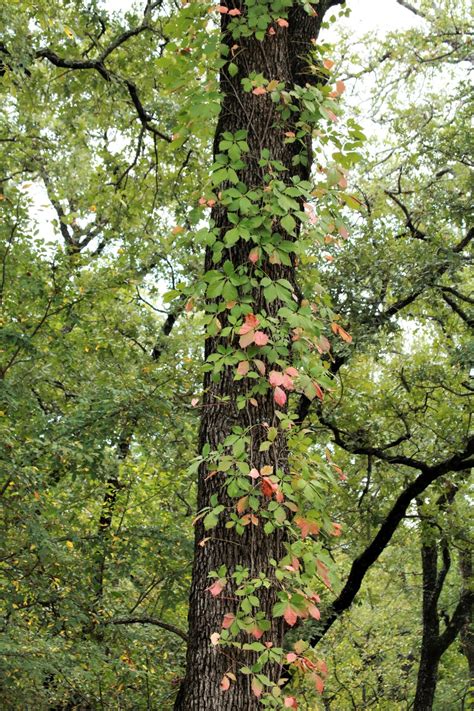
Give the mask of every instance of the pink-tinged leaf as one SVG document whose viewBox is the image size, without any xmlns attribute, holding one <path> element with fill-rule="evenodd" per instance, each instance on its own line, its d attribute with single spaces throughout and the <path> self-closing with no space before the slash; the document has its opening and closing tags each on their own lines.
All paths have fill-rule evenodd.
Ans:
<svg viewBox="0 0 474 711">
<path fill-rule="evenodd" d="M 283 616 L 288 625 L 293 626 L 297 621 L 298 617 L 294 610 L 292 609 L 290 605 L 288 605 L 285 611 Z"/>
<path fill-rule="evenodd" d="M 314 681 L 316 690 L 319 694 L 322 694 L 324 690 L 324 683 L 323 679 L 319 676 L 315 674 L 312 677 Z"/>
<path fill-rule="evenodd" d="M 291 131 L 288 131 L 284 133 L 285 136 L 289 138 L 294 138 L 296 136 L 295 132 Z"/>
<path fill-rule="evenodd" d="M 260 254 L 258 249 L 253 249 L 249 254 L 249 258 L 248 256 L 249 261 L 253 264 L 257 263 L 260 257 Z"/>
<path fill-rule="evenodd" d="M 274 387 L 281 386 L 283 382 L 283 373 L 273 370 L 269 373 L 269 379 L 268 379 L 271 386 Z"/>
<path fill-rule="evenodd" d="M 332 465 L 338 474 L 339 476 L 339 480 L 341 481 L 345 481 L 347 480 L 347 476 L 343 471 L 341 468 L 334 464 L 332 464 Z"/>
<path fill-rule="evenodd" d="M 330 59 L 326 59 L 323 61 L 323 65 L 326 69 L 330 70 L 334 65 L 334 61 Z"/>
<path fill-rule="evenodd" d="M 254 480 L 259 478 L 260 474 L 260 473 L 256 468 L 252 468 L 249 473 L 249 476 Z"/>
<path fill-rule="evenodd" d="M 210 635 L 210 640 L 212 645 L 215 646 L 219 643 L 220 638 L 220 634 L 217 632 L 215 632 Z"/>
<path fill-rule="evenodd" d="M 337 122 L 338 121 L 338 117 L 330 110 L 326 109 L 326 113 L 328 118 L 333 122 Z"/>
<path fill-rule="evenodd" d="M 276 501 L 279 503 L 283 503 L 285 499 L 283 493 L 279 487 L 276 488 L 275 495 Z"/>
<path fill-rule="evenodd" d="M 289 25 L 288 21 L 286 19 L 282 18 L 278 18 L 277 21 L 276 21 L 279 26 L 283 28 L 287 28 Z"/>
<path fill-rule="evenodd" d="M 323 660 L 318 660 L 316 664 L 316 667 L 319 672 L 325 677 L 328 673 L 328 668 L 326 662 Z"/>
<path fill-rule="evenodd" d="M 226 14 L 230 11 L 229 10 L 227 7 L 223 6 L 217 6 L 217 10 L 222 14 Z"/>
<path fill-rule="evenodd" d="M 258 401 L 254 398 L 250 398 L 250 400 L 249 401 L 252 406 L 257 407 L 258 407 Z"/>
<path fill-rule="evenodd" d="M 320 610 L 314 605 L 309 605 L 307 609 L 308 612 L 311 617 L 316 620 L 319 620 L 321 616 L 320 614 Z"/>
<path fill-rule="evenodd" d="M 287 398 L 285 393 L 283 389 L 279 387 L 276 387 L 274 391 L 274 399 L 276 403 L 280 406 L 284 406 L 286 402 Z"/>
<path fill-rule="evenodd" d="M 220 687 L 222 691 L 227 691 L 230 687 L 230 680 L 228 676 L 224 675 L 222 678 L 221 682 Z"/>
<path fill-rule="evenodd" d="M 216 204 L 216 200 L 214 199 L 208 199 L 206 203 L 208 207 L 212 207 Z"/>
<path fill-rule="evenodd" d="M 291 653 L 288 653 L 286 658 L 288 663 L 292 663 L 296 661 L 298 657 L 298 655 L 293 652 L 289 652 Z"/>
<path fill-rule="evenodd" d="M 291 696 L 292 697 L 288 696 L 284 698 L 284 706 L 285 708 L 298 709 L 298 703 L 295 697 Z"/>
<path fill-rule="evenodd" d="M 250 632 L 253 637 L 258 640 L 259 639 L 263 636 L 264 633 L 265 632 L 257 627 L 255 627 L 251 629 Z"/>
<path fill-rule="evenodd" d="M 253 362 L 259 372 L 262 376 L 264 376 L 266 372 L 266 367 L 264 362 L 258 359 L 254 359 Z"/>
<path fill-rule="evenodd" d="M 255 87 L 252 91 L 253 94 L 257 96 L 264 95 L 267 93 L 265 88 L 263 87 Z"/>
<path fill-rule="evenodd" d="M 291 572 L 297 572 L 300 566 L 299 559 L 295 557 L 293 557 L 290 565 L 285 566 L 285 569 Z"/>
<path fill-rule="evenodd" d="M 320 337 L 317 344 L 317 349 L 321 354 L 326 353 L 328 353 L 331 349 L 331 345 L 329 340 L 324 336 L 320 336 Z"/>
<path fill-rule="evenodd" d="M 239 340 L 239 344 L 241 348 L 245 348 L 253 343 L 255 338 L 255 334 L 252 330 L 242 335 L 241 335 Z"/>
<path fill-rule="evenodd" d="M 336 89 L 338 93 L 339 94 L 345 93 L 344 92 L 346 88 L 344 81 L 340 80 L 339 79 L 336 83 Z"/>
<path fill-rule="evenodd" d="M 191 401 L 192 408 L 193 407 L 197 407 L 197 406 L 199 403 L 199 399 L 197 398 L 193 398 Z"/>
<path fill-rule="evenodd" d="M 222 591 L 224 588 L 227 582 L 225 578 L 220 578 L 215 582 L 208 588 L 207 589 L 214 597 L 218 596 Z"/>
<path fill-rule="evenodd" d="M 316 563 L 317 571 L 324 584 L 325 584 L 328 589 L 331 589 L 331 586 L 328 575 L 328 569 L 326 565 L 321 561 L 316 559 Z"/>
<path fill-rule="evenodd" d="M 228 629 L 233 623 L 236 619 L 234 614 L 232 613 L 226 613 L 223 619 L 222 626 L 224 629 Z"/>
<path fill-rule="evenodd" d="M 297 369 L 291 366 L 287 368 L 286 367 L 285 372 L 286 374 L 293 378 L 296 377 L 298 377 L 299 373 Z"/>
<path fill-rule="evenodd" d="M 292 379 L 288 374 L 284 373 L 282 377 L 282 385 L 285 389 L 290 391 L 294 390 L 294 384 Z"/>
<path fill-rule="evenodd" d="M 255 677 L 252 680 L 251 687 L 252 691 L 258 699 L 261 695 L 263 690 L 263 686 L 261 682 Z"/>
<path fill-rule="evenodd" d="M 341 536 L 342 532 L 342 528 L 341 524 L 337 523 L 333 523 L 332 526 L 332 530 L 330 531 L 330 535 L 337 537 Z"/>
<path fill-rule="evenodd" d="M 262 331 L 256 331 L 254 335 L 254 340 L 255 344 L 259 346 L 263 346 L 267 345 L 269 338 L 267 334 L 266 334 Z"/>
<path fill-rule="evenodd" d="M 201 197 L 200 199 L 199 197 L 198 204 L 201 205 L 206 205 L 207 201 L 205 197 Z"/>
<path fill-rule="evenodd" d="M 341 189 L 346 189 L 348 185 L 347 179 L 344 175 L 339 179 L 338 184 Z M 345 236 L 348 236 L 348 232 L 347 235 Z"/>
<path fill-rule="evenodd" d="M 247 334 L 250 330 L 254 330 L 259 324 L 259 320 L 257 316 L 252 313 L 245 315 L 245 320 L 242 326 L 239 331 L 239 335 Z"/>
<path fill-rule="evenodd" d="M 339 234 L 345 239 L 347 239 L 349 236 L 349 232 L 345 227 L 341 226 L 338 230 Z"/>
<path fill-rule="evenodd" d="M 276 33 L 275 29 L 272 27 L 271 26 L 268 30 L 268 34 L 271 36 L 275 35 Z"/>
<path fill-rule="evenodd" d="M 235 9 L 229 10 L 228 14 L 231 16 L 236 16 L 241 15 L 241 13 L 240 9 L 234 8 Z"/>
<path fill-rule="evenodd" d="M 241 376 L 246 376 L 249 371 L 249 369 L 250 365 L 248 361 L 240 361 L 237 368 L 237 374 Z"/>
</svg>

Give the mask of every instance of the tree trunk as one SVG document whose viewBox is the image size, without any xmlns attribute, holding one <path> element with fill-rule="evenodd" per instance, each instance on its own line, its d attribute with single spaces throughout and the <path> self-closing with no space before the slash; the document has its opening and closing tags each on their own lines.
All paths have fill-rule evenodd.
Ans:
<svg viewBox="0 0 474 711">
<path fill-rule="evenodd" d="M 414 711 L 428 711 L 432 709 L 436 687 L 440 656 L 437 647 L 439 632 L 439 620 L 437 606 L 438 597 L 437 582 L 437 558 L 438 554 L 436 542 L 432 541 L 428 543 L 422 540 L 422 570 L 423 578 L 422 624 L 423 628 L 420 658 L 414 707 Z M 422 531 L 422 538 L 426 535 L 426 531 Z M 432 532 L 428 531 L 428 535 L 434 536 Z"/>
<path fill-rule="evenodd" d="M 225 563 L 230 574 L 238 565 L 248 569 L 252 578 L 262 572 L 272 579 L 273 571 L 268 559 L 280 559 L 284 554 L 282 528 L 266 536 L 263 530 L 263 521 L 246 527 L 243 535 L 238 535 L 233 528 L 226 528 L 225 511 L 215 528 L 206 532 L 201 518 L 195 526 L 195 548 L 189 607 L 189 637 L 186 672 L 175 705 L 175 711 L 254 711 L 260 704 L 250 687 L 250 677 L 238 673 L 241 666 L 252 664 L 252 653 L 211 645 L 210 635 L 221 630 L 224 614 L 235 612 L 236 602 L 229 582 L 221 594 L 214 598 L 207 589 L 211 583 L 208 574 Z M 311 17 L 296 3 L 288 12 L 288 28 L 272 23 L 274 34 L 267 33 L 261 42 L 254 37 L 240 38 L 237 44 L 228 31 L 229 15 L 222 14 L 222 41 L 229 49 L 228 57 L 239 70 L 232 78 L 226 65 L 221 73 L 222 105 L 215 136 L 214 154 L 219 154 L 219 143 L 224 132 L 246 131 L 249 148 L 245 165 L 238 173 L 239 180 L 249 189 L 265 187 L 264 170 L 258 163 L 262 149 L 269 149 L 271 160 L 282 162 L 287 170 L 282 179 L 289 183 L 290 176 L 308 177 L 311 163 L 310 137 L 303 143 L 285 141 L 284 133 L 292 127 L 288 124 L 285 128 L 269 94 L 257 95 L 243 90 L 241 80 L 256 71 L 270 81 L 276 79 L 291 89 L 294 84 L 304 85 L 309 78 L 305 57 L 318 33 L 325 10 L 336 2 L 318 4 L 318 16 Z M 284 436 L 280 433 L 271 452 L 259 452 L 260 443 L 266 439 L 268 427 L 277 424 L 273 394 L 270 389 L 256 397 L 256 406 L 247 404 L 243 409 L 236 408 L 236 396 L 245 396 L 255 381 L 244 378 L 235 382 L 235 366 L 222 369 L 215 383 L 207 372 L 205 377 L 199 445 L 201 451 L 206 443 L 215 451 L 237 426 L 249 433 L 248 464 L 259 470 L 267 464 L 288 472 L 288 453 Z M 235 500 L 229 499 L 223 487 L 224 472 L 210 477 L 206 466 L 201 466 L 198 475 L 198 511 L 208 506 L 213 495 L 229 510 L 235 510 Z M 272 629 L 264 634 L 262 642 L 271 640 L 274 646 L 282 645 L 284 629 L 281 619 L 273 620 L 271 615 L 276 593 L 275 586 L 259 591 L 260 609 L 272 623 Z M 225 250 L 219 263 L 213 263 L 211 248 L 206 251 L 205 270 L 221 269 L 226 260 L 231 260 L 234 269 L 248 264 L 252 242 L 241 241 Z M 275 317 L 282 303 L 277 300 L 267 303 L 261 288 L 255 287 L 252 293 L 252 310 L 254 314 L 265 312 Z M 262 268 L 272 280 L 285 278 L 295 287 L 295 262 L 290 266 L 272 264 L 265 258 Z M 218 201 L 212 212 L 212 218 L 222 237 L 231 226 L 226 210 Z M 228 339 L 217 336 L 206 339 L 206 359 L 220 346 L 230 347 Z M 235 674 L 236 679 L 225 692 L 220 689 L 220 683 L 226 671 Z M 306 154 L 306 164 L 293 165 L 296 153 Z M 277 682 L 280 667 L 266 670 L 267 675 Z M 223 328 L 228 324 L 226 311 L 221 311 L 218 316 Z M 245 5 L 228 3 L 245 14 Z M 245 634 L 240 637 L 242 642 L 251 642 L 252 638 Z M 275 220 L 275 231 L 284 232 Z"/>
</svg>

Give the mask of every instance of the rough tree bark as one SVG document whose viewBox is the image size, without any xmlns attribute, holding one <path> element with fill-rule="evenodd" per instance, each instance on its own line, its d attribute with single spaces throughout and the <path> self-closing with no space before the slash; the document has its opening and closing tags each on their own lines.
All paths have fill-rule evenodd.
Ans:
<svg viewBox="0 0 474 711">
<path fill-rule="evenodd" d="M 261 526 L 247 526 L 243 537 L 226 528 L 222 516 L 217 527 L 206 533 L 201 520 L 196 524 L 193 573 L 190 595 L 188 643 L 186 673 L 175 703 L 175 711 L 254 711 L 260 704 L 251 691 L 249 677 L 237 673 L 239 666 L 250 663 L 248 657 L 239 661 L 237 653 L 211 646 L 210 635 L 221 629 L 224 613 L 233 612 L 232 590 L 229 586 L 215 599 L 206 590 L 210 584 L 208 573 L 225 563 L 231 572 L 239 565 L 249 569 L 251 576 L 263 572 L 272 577 L 269 559 L 283 557 L 282 534 L 265 535 Z M 311 148 L 309 137 L 304 145 L 285 142 L 284 128 L 269 95 L 259 96 L 243 91 L 241 80 L 252 72 L 261 73 L 268 80 L 284 81 L 288 88 L 311 81 L 306 56 L 318 34 L 325 11 L 340 2 L 327 0 L 316 5 L 318 15 L 311 17 L 295 2 L 288 14 L 288 28 L 274 25 L 275 35 L 267 34 L 262 42 L 253 37 L 240 39 L 237 51 L 231 49 L 235 42 L 228 31 L 229 17 L 223 13 L 221 23 L 222 39 L 239 71 L 234 77 L 230 77 L 225 66 L 221 73 L 220 86 L 223 100 L 215 136 L 215 155 L 223 132 L 247 131 L 250 150 L 245 168 L 240 171 L 239 178 L 248 188 L 265 187 L 262 168 L 258 164 L 262 149 L 268 149 L 272 160 L 279 160 L 287 169 L 287 179 L 293 174 L 307 179 L 311 165 Z M 199 444 L 200 451 L 207 442 L 214 451 L 231 432 L 233 427 L 251 428 L 251 466 L 258 469 L 269 464 L 288 470 L 287 446 L 282 436 L 278 439 L 270 460 L 268 452 L 259 453 L 259 445 L 266 437 L 266 428 L 275 422 L 275 405 L 271 391 L 258 397 L 258 407 L 249 407 L 239 410 L 235 407 L 235 396 L 247 392 L 249 380 L 234 381 L 234 368 L 225 368 L 217 383 L 205 376 Z M 230 505 L 222 488 L 222 474 L 209 478 L 206 467 L 201 467 L 198 476 L 198 510 L 208 506 L 212 495 L 217 494 L 221 503 Z M 247 263 L 252 244 L 241 241 L 224 251 L 220 265 L 212 264 L 210 249 L 206 253 L 205 270 L 219 269 L 228 258 L 235 267 Z M 267 260 L 262 267 L 272 279 L 285 278 L 295 286 L 295 266 L 272 265 Z M 270 315 L 276 315 L 281 302 L 266 303 L 262 291 L 255 290 L 253 313 L 265 311 Z M 212 218 L 222 234 L 231 227 L 225 209 L 217 203 L 212 212 Z M 270 620 L 275 597 L 275 588 L 260 593 L 260 608 Z M 273 621 L 273 629 L 264 635 L 262 642 L 271 639 L 275 645 L 281 644 L 284 632 L 281 620 Z M 227 670 L 236 673 L 237 679 L 225 693 L 220 690 L 220 681 Z M 210 356 L 225 339 L 217 337 L 206 340 L 206 357 Z M 295 153 L 305 151 L 308 156 L 307 166 L 292 166 Z M 228 6 L 245 12 L 245 5 L 232 1 Z M 278 668 L 267 672 L 278 679 Z M 204 546 L 199 543 L 208 535 L 212 537 Z M 225 317 L 220 314 L 222 325 L 226 325 Z"/>
<path fill-rule="evenodd" d="M 421 524 L 421 552 L 423 591 L 422 596 L 422 639 L 415 697 L 413 711 L 431 711 L 434 702 L 438 678 L 439 663 L 443 655 L 461 631 L 467 627 L 471 613 L 474 596 L 471 585 L 470 550 L 460 550 L 460 565 L 462 585 L 457 605 L 450 617 L 440 612 L 438 605 L 445 581 L 451 566 L 451 555 L 447 533 L 441 529 L 440 541 L 435 518 L 427 516 L 420 509 L 421 501 L 418 501 Z M 456 486 L 450 485 L 446 492 L 435 502 L 441 511 L 451 505 L 458 490 Z M 444 631 L 440 632 L 441 617 L 446 624 Z M 440 557 L 443 565 L 437 565 Z"/>
</svg>

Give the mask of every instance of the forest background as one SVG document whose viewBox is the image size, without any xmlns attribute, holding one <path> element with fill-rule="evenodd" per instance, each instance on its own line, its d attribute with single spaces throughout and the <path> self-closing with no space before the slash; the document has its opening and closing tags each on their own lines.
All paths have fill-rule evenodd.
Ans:
<svg viewBox="0 0 474 711">
<path fill-rule="evenodd" d="M 1 510 L 0 705 L 6 709 L 172 709 L 186 671 L 187 619 L 197 501 L 198 433 L 205 400 L 202 383 L 204 334 L 217 339 L 223 324 L 200 304 L 222 296 L 232 304 L 241 285 L 232 271 L 202 282 L 204 251 L 213 247 L 208 224 L 218 195 L 212 142 L 221 103 L 219 12 L 204 3 L 152 2 L 117 11 L 113 3 L 16 0 L 0 8 L 0 155 L 0 492 Z M 293 324 L 293 339 L 311 342 L 307 371 L 279 404 L 276 382 L 268 389 L 299 433 L 292 444 L 293 465 L 305 472 L 309 514 L 299 520 L 277 503 L 280 480 L 267 476 L 276 523 L 301 535 L 280 567 L 298 575 L 303 565 L 320 602 L 311 615 L 301 602 L 274 614 L 286 621 L 284 652 L 293 680 L 284 690 L 266 683 L 264 671 L 252 667 L 246 710 L 254 703 L 304 709 L 468 709 L 474 668 L 474 641 L 468 625 L 472 599 L 469 474 L 473 463 L 472 410 L 473 381 L 472 202 L 472 20 L 468 2 L 393 1 L 380 34 L 344 6 L 328 8 L 313 59 L 317 82 L 335 95 L 324 99 L 315 131 L 314 189 L 302 210 L 283 191 L 276 214 L 282 223 L 293 209 L 302 228 L 285 221 L 287 233 L 300 229 L 299 285 L 318 328 Z M 263 654 L 265 626 L 258 615 L 243 624 L 256 654 Z M 242 485 L 233 526 L 258 528 Z M 204 520 L 206 551 L 222 511 L 209 499 Z M 222 710 L 238 684 L 231 669 L 215 693 Z M 201 595 L 217 604 L 228 574 L 219 572 Z M 287 265 L 289 241 L 267 254 L 273 265 Z M 287 286 L 273 282 L 268 302 L 283 303 Z M 247 89 L 259 102 L 267 87 L 257 76 Z M 245 367 L 231 361 L 238 381 L 249 378 Z M 225 150 L 245 154 L 245 136 Z M 207 639 L 211 661 L 221 647 Z M 237 461 L 240 444 L 229 444 Z M 252 210 L 239 202 L 241 215 Z"/>
</svg>

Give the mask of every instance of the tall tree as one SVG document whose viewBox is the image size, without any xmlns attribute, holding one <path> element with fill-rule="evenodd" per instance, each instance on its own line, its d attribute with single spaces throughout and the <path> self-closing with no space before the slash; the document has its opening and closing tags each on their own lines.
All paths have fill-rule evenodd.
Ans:
<svg viewBox="0 0 474 711">
<path fill-rule="evenodd" d="M 271 526 L 270 506 L 264 514 L 269 519 L 265 527 L 260 516 L 261 505 L 249 485 L 229 476 L 232 454 L 241 466 L 236 471 L 262 479 L 260 496 L 284 501 L 280 486 L 290 474 L 287 435 L 280 425 L 286 402 L 284 386 L 292 390 L 293 363 L 284 309 L 295 293 L 298 305 L 304 307 L 302 294 L 297 284 L 293 242 L 300 232 L 293 215 L 303 212 L 313 160 L 311 125 L 317 124 L 321 78 L 310 60 L 325 13 L 338 1 L 326 0 L 314 8 L 290 2 L 267 5 L 233 2 L 220 7 L 223 65 L 220 84 L 222 103 L 214 141 L 214 184 L 218 197 L 212 210 L 213 240 L 206 250 L 207 311 L 216 316 L 206 342 L 206 361 L 220 364 L 205 374 L 200 435 L 200 452 L 223 452 L 214 472 L 205 460 L 198 471 L 198 511 L 213 505 L 211 516 L 235 510 L 234 496 L 242 496 L 237 507 L 238 513 L 250 506 L 244 531 L 222 514 L 218 523 L 202 517 L 196 522 L 194 557 L 189 614 L 189 636 L 186 671 L 175 709 L 257 709 L 262 691 L 262 680 L 238 674 L 239 666 L 252 667 L 252 650 L 241 649 L 245 639 L 241 629 L 236 645 L 222 653 L 212 650 L 212 638 L 226 621 L 257 606 L 260 622 L 254 625 L 263 635 L 262 643 L 254 644 L 255 651 L 264 650 L 264 642 L 281 648 L 286 622 L 272 616 L 279 592 L 273 566 L 284 557 L 285 529 Z M 275 704 L 281 676 L 281 660 L 276 656 L 266 664 L 264 682 L 275 688 Z M 242 580 L 249 578 L 246 594 L 255 593 L 248 609 L 234 598 Z M 270 386 L 255 385 L 255 379 L 246 378 L 251 362 L 257 376 L 270 371 Z M 209 586 L 210 571 L 217 571 L 217 582 Z M 290 257 L 283 260 L 277 256 L 280 245 Z M 224 485 L 222 471 L 231 483 Z M 212 524 L 212 537 L 205 534 Z M 260 578 L 266 585 L 255 585 Z"/>
</svg>

